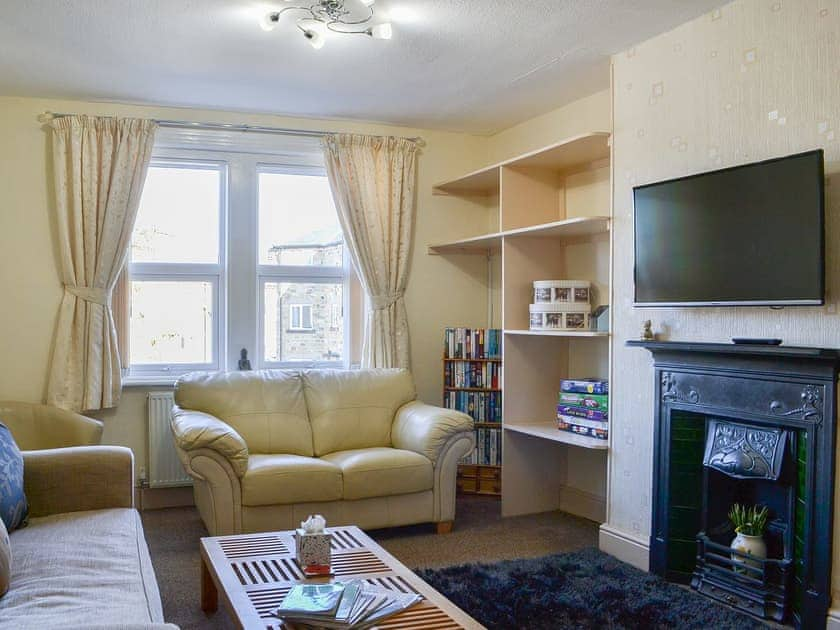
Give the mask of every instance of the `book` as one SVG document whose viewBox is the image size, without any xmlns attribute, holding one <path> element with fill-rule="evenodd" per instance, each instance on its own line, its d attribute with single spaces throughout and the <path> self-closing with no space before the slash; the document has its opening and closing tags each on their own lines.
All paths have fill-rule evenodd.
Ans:
<svg viewBox="0 0 840 630">
<path fill-rule="evenodd" d="M 558 400 L 560 404 L 575 406 L 608 411 L 609 407 L 609 395 L 565 392 L 560 391 Z"/>
<path fill-rule="evenodd" d="M 595 378 L 587 378 L 583 379 L 567 379 L 561 381 L 561 392 L 570 393 L 597 394 L 606 395 L 609 393 L 608 381 Z"/>
<path fill-rule="evenodd" d="M 558 422 L 602 430 L 607 431 L 609 427 L 609 423 L 606 421 L 583 419 L 585 418 L 580 418 L 558 414 L 557 418 Z"/>
<path fill-rule="evenodd" d="M 593 420 L 597 420 L 608 421 L 608 412 L 584 407 L 564 405 L 557 405 L 557 411 L 558 415 L 570 416 L 575 417 Z"/>
<path fill-rule="evenodd" d="M 558 422 L 558 429 L 564 431 L 571 432 L 576 434 L 603 440 L 608 440 L 608 431 L 600 430 L 598 429 L 562 422 Z"/>
</svg>

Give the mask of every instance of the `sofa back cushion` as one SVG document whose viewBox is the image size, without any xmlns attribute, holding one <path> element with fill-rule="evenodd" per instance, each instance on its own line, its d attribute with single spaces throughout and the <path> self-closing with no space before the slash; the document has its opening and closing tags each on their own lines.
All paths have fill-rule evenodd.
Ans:
<svg viewBox="0 0 840 630">
<path fill-rule="evenodd" d="M 391 446 L 391 426 L 398 408 L 416 398 L 415 386 L 410 373 L 402 369 L 365 369 L 348 371 L 336 370 L 312 370 L 301 373 L 313 434 L 314 454 L 318 456 L 338 451 L 363 448 Z"/>
<path fill-rule="evenodd" d="M 176 384 L 175 401 L 182 408 L 200 411 L 217 417 L 235 429 L 246 443 L 251 453 L 313 455 L 312 432 L 306 406 L 300 373 L 296 371 L 278 370 L 262 370 L 221 373 L 195 373 L 184 376 Z"/>
</svg>

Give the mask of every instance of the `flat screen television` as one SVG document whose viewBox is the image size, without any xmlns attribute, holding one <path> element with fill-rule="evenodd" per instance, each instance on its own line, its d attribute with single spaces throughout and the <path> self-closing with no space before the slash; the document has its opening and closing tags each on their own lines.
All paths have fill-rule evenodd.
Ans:
<svg viewBox="0 0 840 630">
<path fill-rule="evenodd" d="M 824 301 L 824 169 L 822 149 L 800 154 L 634 187 L 635 263 L 635 306 L 757 306 L 822 305 Z"/>
</svg>

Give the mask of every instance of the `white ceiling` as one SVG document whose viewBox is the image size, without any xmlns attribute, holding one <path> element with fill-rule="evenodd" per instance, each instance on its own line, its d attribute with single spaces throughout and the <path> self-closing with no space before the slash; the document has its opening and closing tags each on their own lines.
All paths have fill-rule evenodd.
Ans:
<svg viewBox="0 0 840 630">
<path fill-rule="evenodd" d="M 272 32 L 261 31 L 257 19 L 270 6 L 285 6 L 283 0 L 264 2 L 253 0 L 0 0 L 0 95 L 59 97 L 276 113 L 299 116 L 372 120 L 414 126 L 481 133 L 491 133 L 609 86 L 609 56 L 723 4 L 726 0 L 378 0 L 376 14 L 393 19 L 395 37 L 388 42 L 348 36 L 331 36 L 322 50 L 313 50 L 288 19 Z"/>
</svg>

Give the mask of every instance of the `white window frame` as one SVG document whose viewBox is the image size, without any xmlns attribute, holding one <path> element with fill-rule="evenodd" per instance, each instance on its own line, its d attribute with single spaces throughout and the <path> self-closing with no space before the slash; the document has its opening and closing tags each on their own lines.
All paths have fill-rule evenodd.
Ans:
<svg viewBox="0 0 840 630">
<path fill-rule="evenodd" d="M 160 282 L 209 282 L 212 287 L 213 328 L 212 341 L 212 351 L 213 361 L 206 363 L 180 363 L 130 364 L 126 371 L 127 380 L 142 381 L 159 378 L 171 378 L 193 371 L 218 371 L 225 361 L 224 334 L 226 326 L 225 308 L 226 278 L 225 274 L 227 254 L 225 245 L 227 241 L 228 169 L 224 161 L 206 159 L 158 157 L 153 156 L 149 167 L 210 170 L 219 172 L 220 177 L 219 200 L 219 259 L 217 263 L 153 263 L 128 261 L 129 282 L 155 281 Z"/>
<path fill-rule="evenodd" d="M 257 276 L 259 301 L 258 314 L 259 331 L 258 344 L 258 363 L 261 367 L 271 369 L 306 369 L 329 368 L 348 368 L 349 362 L 351 324 L 349 320 L 350 280 L 350 263 L 345 242 L 343 249 L 343 263 L 340 267 L 288 265 L 263 265 L 257 260 Z M 265 299 L 265 283 L 322 283 L 342 285 L 342 299 L 345 316 L 343 323 L 344 333 L 342 353 L 342 359 L 338 361 L 271 361 L 266 357 L 264 345 Z M 271 173 L 327 177 L 324 167 L 285 165 L 265 162 L 258 165 L 257 172 L 257 180 L 260 173 Z M 258 218 L 254 225 L 259 231 Z"/>
<path fill-rule="evenodd" d="M 259 172 L 270 172 L 326 176 L 319 142 L 310 138 L 290 137 L 253 133 L 159 129 L 150 166 L 169 165 L 183 166 L 210 165 L 223 168 L 220 216 L 220 259 L 218 265 L 186 264 L 129 263 L 130 279 L 210 280 L 214 289 L 215 326 L 213 364 L 131 365 L 125 370 L 124 384 L 128 386 L 171 385 L 181 374 L 192 371 L 236 370 L 241 348 L 247 349 L 253 368 L 350 368 L 351 336 L 360 323 L 351 321 L 350 297 L 352 269 L 346 246 L 341 267 L 261 265 L 259 261 L 258 224 Z M 337 361 L 303 361 L 269 362 L 264 357 L 264 287 L 266 282 L 336 283 L 342 285 L 344 343 L 342 360 Z"/>
</svg>

